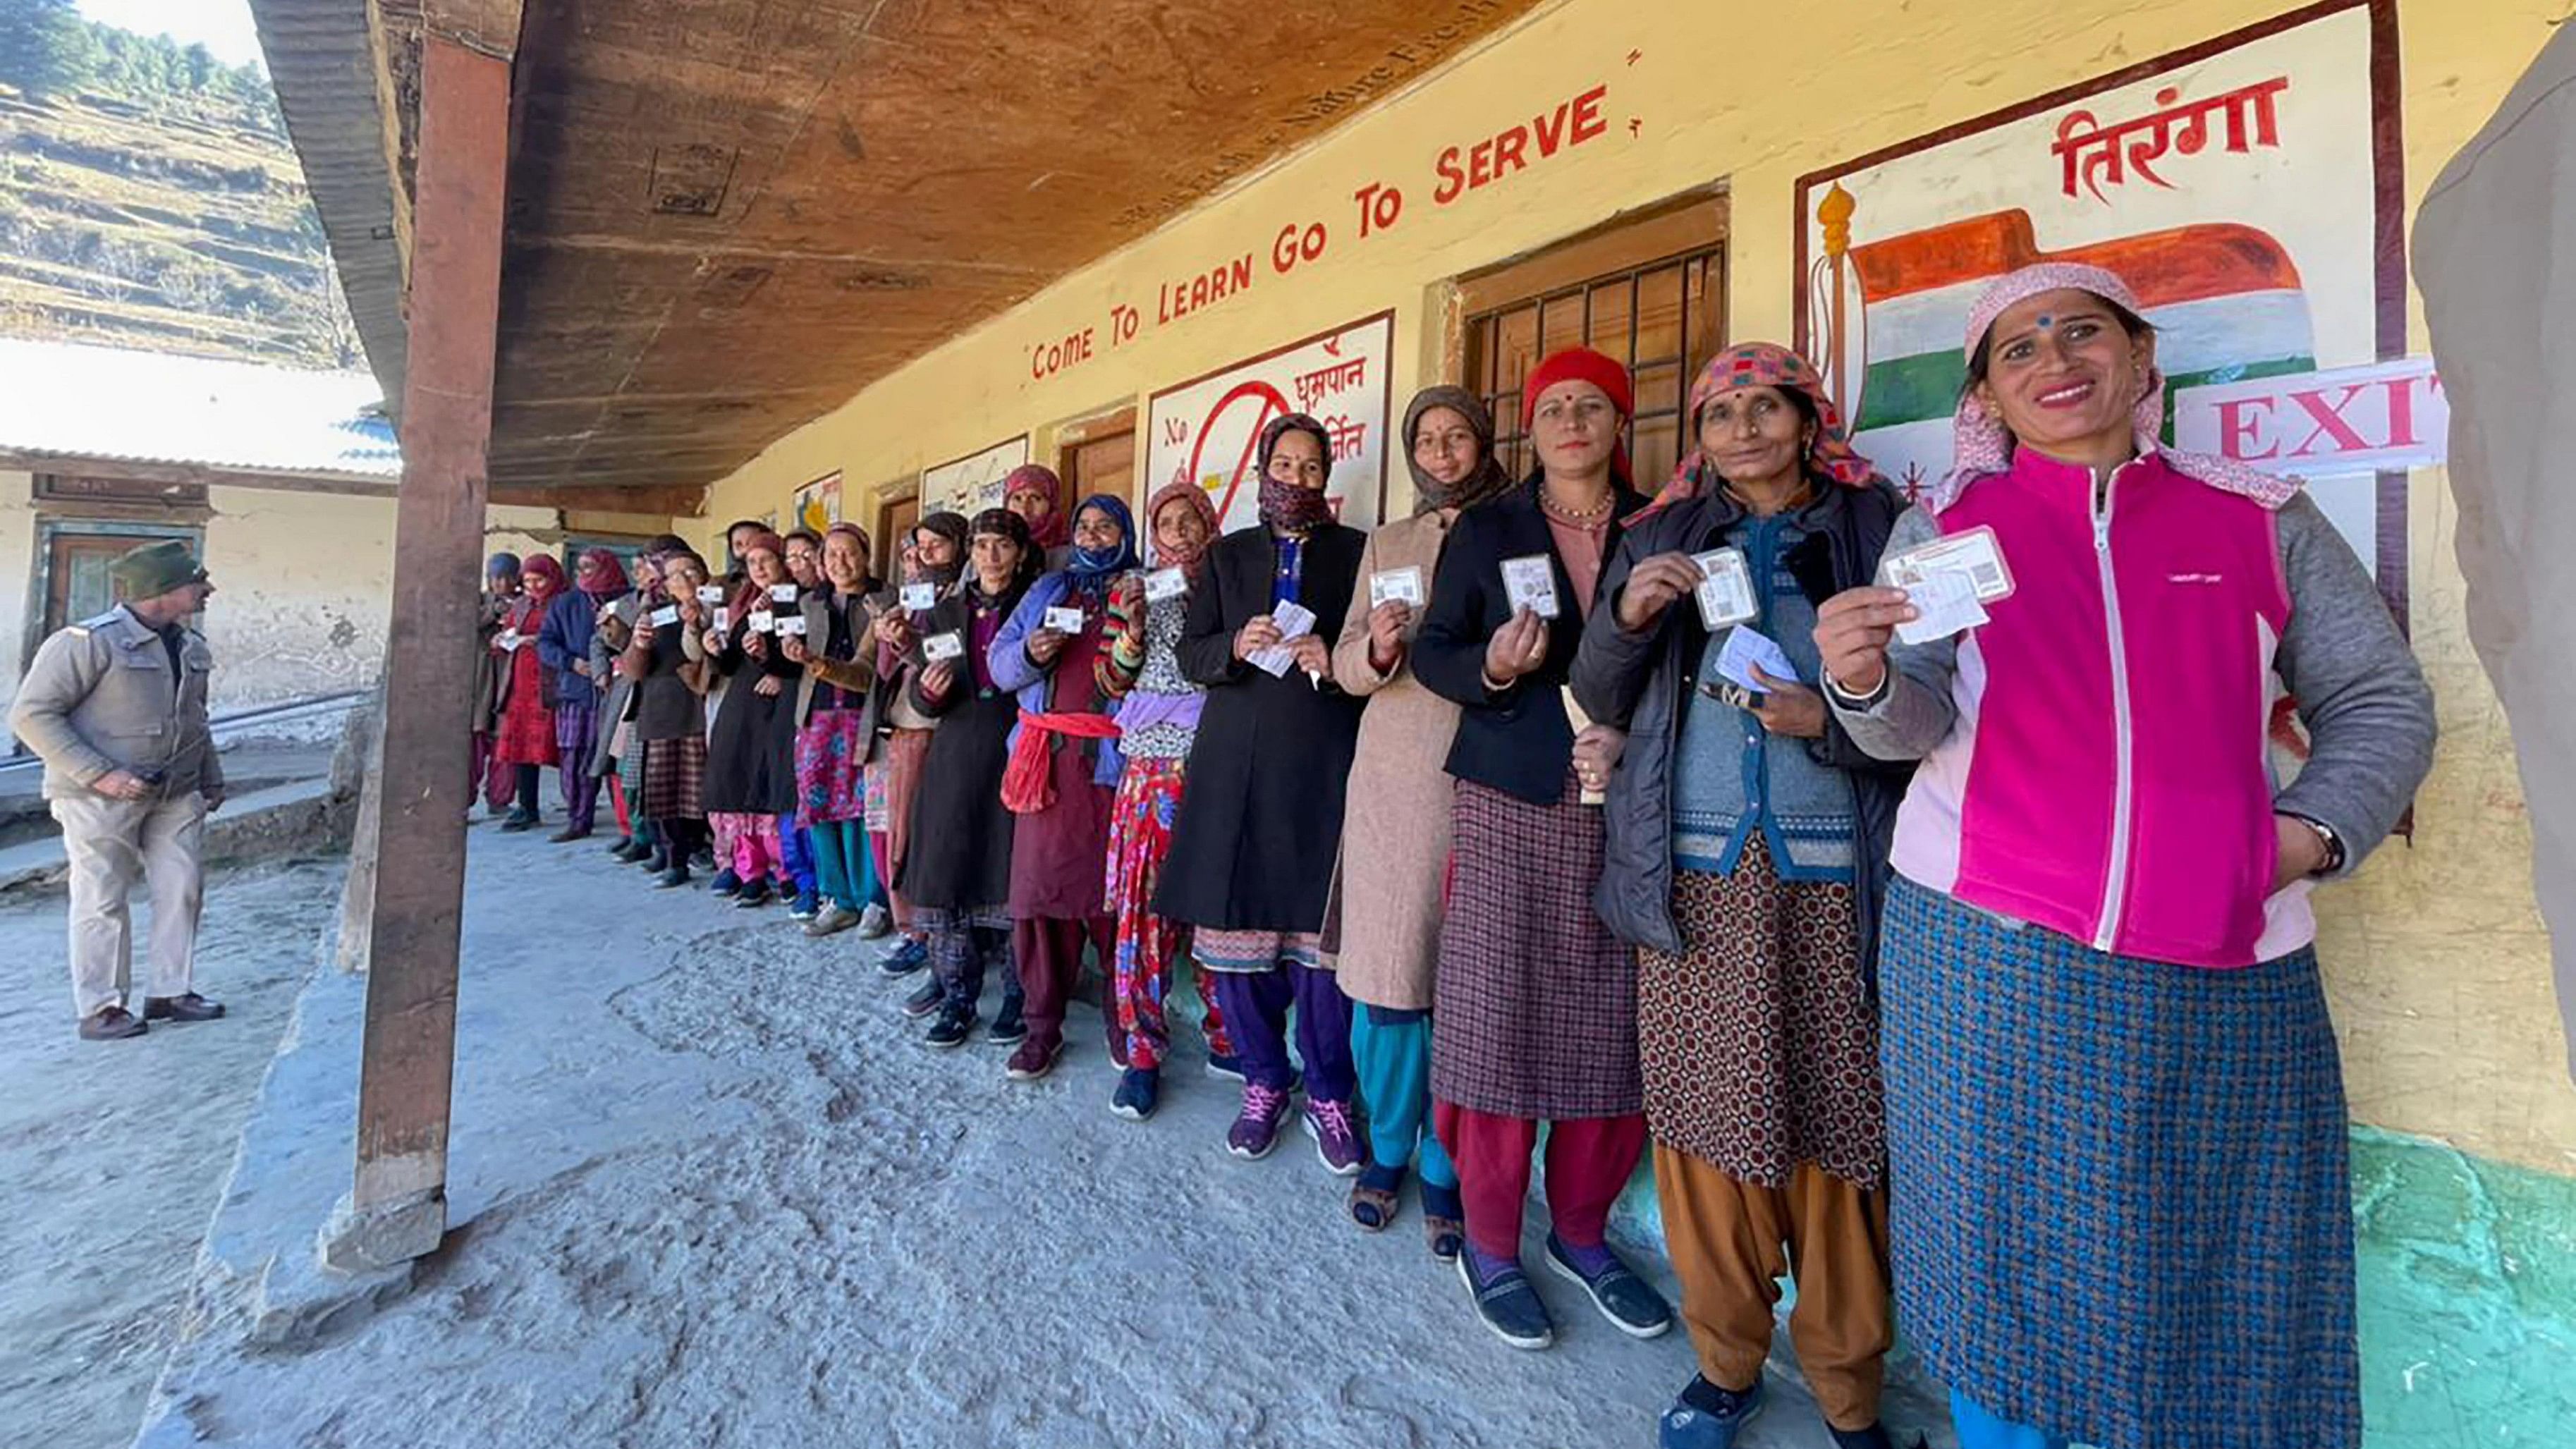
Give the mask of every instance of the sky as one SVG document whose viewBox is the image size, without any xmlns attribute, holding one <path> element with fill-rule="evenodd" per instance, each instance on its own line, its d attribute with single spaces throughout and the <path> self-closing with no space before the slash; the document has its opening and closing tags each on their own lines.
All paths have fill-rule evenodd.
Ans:
<svg viewBox="0 0 2576 1449">
<path fill-rule="evenodd" d="M 77 8 L 89 19 L 148 35 L 168 34 L 182 44 L 202 41 L 215 56 L 230 65 L 262 60 L 247 0 L 77 0 Z"/>
</svg>

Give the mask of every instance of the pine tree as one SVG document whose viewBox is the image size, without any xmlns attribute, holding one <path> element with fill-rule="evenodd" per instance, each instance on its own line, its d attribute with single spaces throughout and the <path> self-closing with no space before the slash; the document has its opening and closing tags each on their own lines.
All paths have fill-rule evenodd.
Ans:
<svg viewBox="0 0 2576 1449">
<path fill-rule="evenodd" d="M 75 91 L 95 78 L 100 61 L 99 47 L 71 0 L 0 0 L 0 81 L 7 81 L 31 96 L 48 97 Z"/>
</svg>

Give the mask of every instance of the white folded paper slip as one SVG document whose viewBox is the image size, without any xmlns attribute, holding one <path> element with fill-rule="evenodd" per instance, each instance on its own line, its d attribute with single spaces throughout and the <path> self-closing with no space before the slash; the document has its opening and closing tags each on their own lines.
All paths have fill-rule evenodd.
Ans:
<svg viewBox="0 0 2576 1449">
<path fill-rule="evenodd" d="M 1729 633 L 1721 647 L 1716 670 L 1722 678 L 1757 693 L 1770 692 L 1774 686 L 1757 677 L 1752 670 L 1757 666 L 1773 680 L 1789 683 L 1801 682 L 1794 664 L 1776 641 L 1749 627 L 1738 626 Z"/>
<path fill-rule="evenodd" d="M 1294 601 L 1285 601 L 1275 606 L 1271 616 L 1283 640 L 1293 640 L 1312 631 L 1317 617 L 1311 610 Z M 1284 643 L 1253 653 L 1246 661 L 1276 677 L 1283 677 L 1295 661 L 1295 652 Z"/>
</svg>

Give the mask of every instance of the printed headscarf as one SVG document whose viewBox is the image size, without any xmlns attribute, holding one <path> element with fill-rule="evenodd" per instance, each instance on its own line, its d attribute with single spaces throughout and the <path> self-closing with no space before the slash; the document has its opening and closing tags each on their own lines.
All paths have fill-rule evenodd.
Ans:
<svg viewBox="0 0 2576 1449">
<path fill-rule="evenodd" d="M 1021 464 L 1005 477 L 1002 496 L 1005 507 L 1012 497 L 1024 494 L 1042 494 L 1050 504 L 1045 523 L 1031 527 L 1031 541 L 1041 552 L 1068 544 L 1070 537 L 1070 518 L 1062 506 L 1062 487 L 1060 478 L 1053 470 L 1040 463 Z"/>
<path fill-rule="evenodd" d="M 561 565 L 550 555 L 539 554 L 526 560 L 520 571 L 523 582 L 542 580 L 546 586 L 542 599 L 533 588 L 523 592 L 512 608 L 510 627 L 523 635 L 533 635 L 540 626 L 546 609 L 565 592 L 566 582 Z"/>
<path fill-rule="evenodd" d="M 1005 506 L 983 509 L 974 518 L 970 534 L 970 547 L 972 535 L 997 534 L 1013 541 L 1021 547 L 1019 563 L 1002 597 L 1013 599 L 1044 569 L 1044 551 L 1035 545 L 1034 537 L 1025 518 Z M 980 594 L 981 586 L 971 564 L 965 568 L 966 588 Z"/>
<path fill-rule="evenodd" d="M 1152 529 L 1166 507 L 1176 503 L 1186 506 L 1200 517 L 1204 527 L 1198 546 L 1186 555 L 1173 554 L 1163 549 L 1157 536 L 1151 538 L 1156 566 L 1179 566 L 1194 580 L 1199 577 L 1205 557 L 1215 540 L 1219 525 L 1218 514 L 1205 489 L 1194 480 L 1181 478 L 1166 484 L 1150 497 L 1145 515 L 1148 529 Z"/>
<path fill-rule="evenodd" d="M 607 601 L 621 596 L 629 590 L 628 569 L 613 551 L 605 548 L 593 548 L 583 553 L 580 570 L 587 572 L 597 583 L 596 587 L 584 586 L 582 591 L 596 601 Z"/>
<path fill-rule="evenodd" d="M 1135 527 L 1131 511 L 1123 500 L 1105 492 L 1085 498 L 1074 510 L 1076 516 L 1086 510 L 1098 510 L 1109 516 L 1121 533 L 1117 547 L 1107 550 L 1073 549 L 1066 570 L 1071 591 L 1096 606 L 1105 600 L 1109 586 L 1117 577 L 1140 566 Z"/>
<path fill-rule="evenodd" d="M 966 515 L 943 508 L 940 512 L 927 512 L 911 526 L 915 533 L 937 533 L 951 544 L 951 553 L 956 553 L 956 563 L 939 570 L 921 563 L 922 577 L 945 592 L 966 573 L 966 548 L 974 545 L 974 532 L 966 523 Z"/>
<path fill-rule="evenodd" d="M 1866 487 L 1877 470 L 1851 447 L 1839 411 L 1816 368 L 1799 353 L 1769 342 L 1754 342 L 1733 347 L 1712 357 L 1692 386 L 1684 414 L 1693 445 L 1680 461 L 1672 477 L 1641 516 L 1712 490 L 1723 483 L 1713 462 L 1697 443 L 1702 409 L 1717 395 L 1746 387 L 1763 386 L 1802 394 L 1815 411 L 1815 434 L 1803 461 L 1810 474 L 1844 487 Z"/>
<path fill-rule="evenodd" d="M 487 560 L 485 575 L 486 580 L 497 578 L 518 578 L 523 574 L 520 557 L 510 551 L 494 552 Z"/>
<path fill-rule="evenodd" d="M 1259 471 L 1258 516 L 1264 525 L 1300 537 L 1333 520 L 1327 496 L 1334 453 L 1329 430 L 1317 419 L 1305 413 L 1287 413 L 1265 425 L 1258 441 L 1257 464 Z M 1319 446 L 1326 470 L 1325 486 L 1313 489 L 1272 479 L 1269 466 L 1279 440 L 1292 430 L 1310 435 Z"/>
<path fill-rule="evenodd" d="M 2298 479 L 2271 475 L 2229 458 L 2174 449 L 2161 442 L 2165 408 L 2166 380 L 2160 369 L 2151 369 L 2131 414 L 2139 453 L 2157 452 L 2173 470 L 2219 489 L 2250 498 L 2266 508 L 2278 509 L 2301 489 Z M 2031 297 L 2063 288 L 2087 292 L 2141 317 L 2145 314 L 2130 286 L 2116 273 L 2091 265 L 2057 262 L 2023 267 L 1996 280 L 1976 299 L 1969 314 L 1963 356 L 1972 362 L 2002 312 Z M 2006 425 L 1972 394 L 1963 398 L 1954 417 L 1954 468 L 1923 500 L 1934 513 L 1947 509 L 1976 478 L 2010 470 L 2014 441 Z"/>
<path fill-rule="evenodd" d="M 1625 365 L 1593 349 L 1574 347 L 1551 354 L 1529 373 L 1524 384 L 1522 425 L 1525 436 L 1533 431 L 1538 401 L 1546 389 L 1567 381 L 1590 382 L 1606 394 L 1619 416 L 1620 428 L 1614 432 L 1611 469 L 1620 486 L 1633 486 L 1631 468 L 1624 440 L 1625 425 L 1633 416 L 1633 387 Z"/>
<path fill-rule="evenodd" d="M 1416 514 L 1442 507 L 1465 508 L 1508 492 L 1513 483 L 1496 456 L 1496 430 L 1489 410 L 1476 395 L 1461 387 L 1443 384 L 1420 390 L 1405 411 L 1400 439 L 1415 487 Z M 1441 484 L 1416 461 L 1414 446 L 1421 417 L 1434 407 L 1451 409 L 1462 417 L 1477 441 L 1479 459 L 1476 469 L 1454 486 Z"/>
</svg>

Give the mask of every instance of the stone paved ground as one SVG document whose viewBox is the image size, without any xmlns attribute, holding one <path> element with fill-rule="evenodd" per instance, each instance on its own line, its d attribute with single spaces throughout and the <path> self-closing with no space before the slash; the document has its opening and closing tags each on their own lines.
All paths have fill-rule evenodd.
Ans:
<svg viewBox="0 0 2576 1449">
<path fill-rule="evenodd" d="M 595 851 L 477 830 L 470 863 L 449 1244 L 401 1298 L 319 1323 L 287 1350 L 242 1347 L 244 1304 L 309 1262 L 314 1224 L 345 1176 L 358 983 L 326 973 L 306 992 L 211 1233 L 190 1332 L 170 1362 L 146 1443 L 305 1446 L 1239 1445 L 1246 1446 L 1650 1445 L 1654 1415 L 1690 1370 L 1683 1337 L 1635 1343 L 1593 1316 L 1560 1279 L 1540 1281 L 1562 1324 L 1555 1351 L 1517 1354 L 1475 1327 L 1456 1279 L 1424 1253 L 1414 1203 L 1386 1235 L 1359 1234 L 1302 1136 L 1257 1165 L 1223 1155 L 1232 1097 L 1185 1044 L 1156 1121 L 1130 1125 L 1106 1113 L 1110 1076 L 1095 1014 L 1079 1009 L 1064 1067 L 1043 1084 L 1007 1084 L 996 1049 L 927 1050 L 854 937 L 808 943 L 777 912 L 739 913 L 699 893 L 657 893 Z M 114 1443 L 175 1292 L 185 1223 L 174 1219 L 151 1244 L 79 1234 L 80 1216 L 59 1211 L 36 1245 L 58 1260 L 72 1241 L 162 1266 L 159 1290 L 113 1306 L 117 1267 L 64 1283 L 11 1248 L 0 1304 L 8 1325 L 95 1316 L 95 1339 L 10 1348 L 0 1424 L 83 1372 L 68 1356 L 122 1344 L 126 1379 L 83 1382 L 90 1436 L 33 1443 Z M 124 1157 L 63 1115 L 59 1078 L 100 1068 L 63 1044 L 45 1068 L 8 1058 L 20 1092 L 6 1148 L 12 1183 L 30 1129 L 58 1138 L 55 1193 L 70 1202 Z M 292 873 L 224 884 L 210 914 L 223 940 L 293 940 L 299 961 L 332 906 L 330 888 Z M 1782 1352 L 1774 1362 L 1775 1402 L 1746 1449 L 1827 1444 Z M 1890 1419 L 1928 1423 L 1938 1410 L 1910 1376 Z M 201 1161 L 192 1215 L 216 1196 Z"/>
<path fill-rule="evenodd" d="M 217 879 L 202 941 L 198 983 L 232 1013 L 220 1022 L 156 1028 L 143 1038 L 116 1043 L 84 1043 L 73 1036 L 61 892 L 18 891 L 0 899 L 0 1219 L 0 1443 L 63 1449 L 108 1449 L 131 1441 L 188 1287 L 191 1267 L 260 1081 L 337 902 L 338 865 L 306 864 L 235 872 Z M 138 943 L 149 917 L 137 904 Z"/>
</svg>

